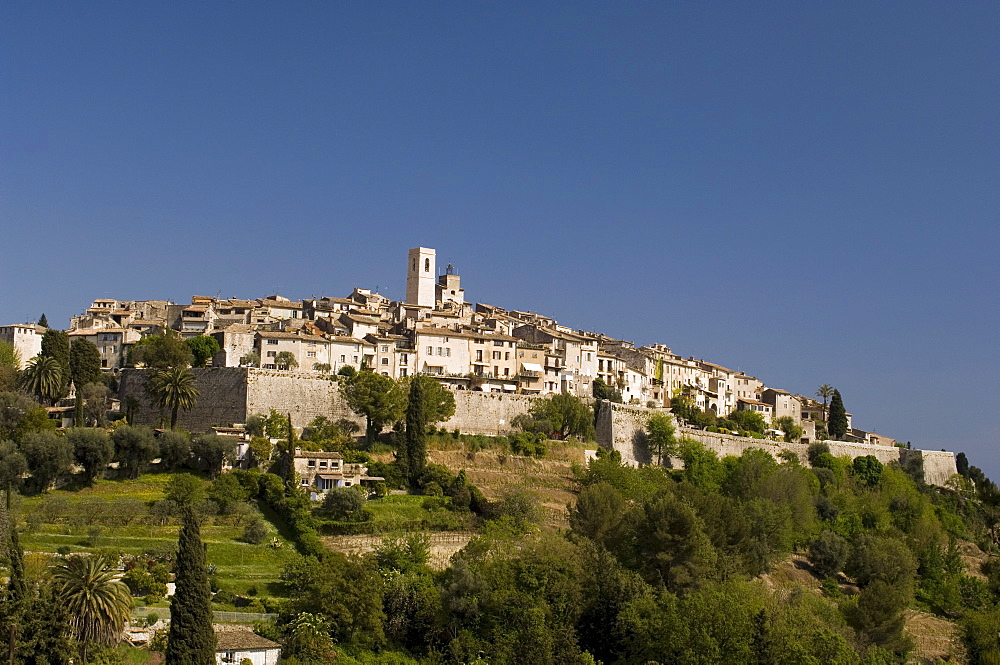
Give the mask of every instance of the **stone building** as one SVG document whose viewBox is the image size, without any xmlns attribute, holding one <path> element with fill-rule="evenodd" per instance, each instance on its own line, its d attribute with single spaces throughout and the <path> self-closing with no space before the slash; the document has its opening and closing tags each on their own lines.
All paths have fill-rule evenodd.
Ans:
<svg viewBox="0 0 1000 665">
<path fill-rule="evenodd" d="M 0 340 L 13 346 L 19 356 L 20 364 L 19 369 L 24 369 L 32 359 L 41 352 L 41 341 L 46 329 L 39 325 L 31 323 L 15 324 L 0 327 Z"/>
</svg>

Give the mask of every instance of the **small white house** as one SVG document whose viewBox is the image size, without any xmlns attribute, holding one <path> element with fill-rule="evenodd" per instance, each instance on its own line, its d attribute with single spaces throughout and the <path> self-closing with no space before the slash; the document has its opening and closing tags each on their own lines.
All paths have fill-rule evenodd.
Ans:
<svg viewBox="0 0 1000 665">
<path fill-rule="evenodd" d="M 254 665 L 277 665 L 280 657 L 280 645 L 243 628 L 226 626 L 227 627 L 215 626 L 217 643 L 216 650 L 216 665 L 239 665 L 247 658 Z"/>
</svg>

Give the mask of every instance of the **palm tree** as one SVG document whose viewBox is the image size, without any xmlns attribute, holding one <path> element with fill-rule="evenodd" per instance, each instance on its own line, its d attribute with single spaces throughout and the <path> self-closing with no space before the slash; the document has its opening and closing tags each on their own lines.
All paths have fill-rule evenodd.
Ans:
<svg viewBox="0 0 1000 665">
<path fill-rule="evenodd" d="M 827 400 L 834 394 L 834 388 L 827 384 L 822 384 L 815 394 L 823 399 L 823 418 L 826 422 L 828 418 L 827 409 Z"/>
<path fill-rule="evenodd" d="M 72 554 L 53 567 L 53 578 L 63 602 L 71 615 L 71 627 L 81 646 L 81 661 L 86 664 L 89 646 L 93 643 L 113 644 L 119 641 L 130 616 L 132 605 L 132 597 L 127 586 L 121 581 L 117 568 L 103 555 L 84 556 Z"/>
<path fill-rule="evenodd" d="M 173 367 L 158 371 L 153 376 L 150 383 L 150 392 L 160 406 L 171 408 L 171 419 L 170 424 L 171 430 L 175 428 L 179 409 L 190 410 L 195 405 L 196 399 L 200 394 L 196 386 L 195 376 L 185 367 Z"/>
<path fill-rule="evenodd" d="M 39 355 L 32 359 L 22 374 L 21 378 L 22 386 L 37 395 L 41 398 L 51 400 L 53 404 L 62 394 L 62 366 L 55 358 Z"/>
</svg>

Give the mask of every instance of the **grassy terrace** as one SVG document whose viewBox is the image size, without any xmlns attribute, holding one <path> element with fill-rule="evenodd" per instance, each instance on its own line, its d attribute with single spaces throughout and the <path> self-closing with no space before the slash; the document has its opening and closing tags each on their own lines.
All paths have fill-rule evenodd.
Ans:
<svg viewBox="0 0 1000 665">
<path fill-rule="evenodd" d="M 148 512 L 148 504 L 163 498 L 164 488 L 172 475 L 166 472 L 141 475 L 138 480 L 102 480 L 89 487 L 71 485 L 40 496 L 24 497 L 13 507 L 21 522 L 34 522 L 21 537 L 21 543 L 26 552 L 53 554 L 60 551 L 92 552 L 102 549 L 112 549 L 135 555 L 151 551 L 165 551 L 175 546 L 179 529 L 176 519 L 165 525 L 158 524 Z M 285 562 L 294 555 L 295 547 L 273 530 L 281 546 L 275 549 L 268 544 L 252 545 L 238 541 L 244 527 L 225 517 L 210 517 L 202 527 L 202 538 L 207 543 L 208 562 L 217 567 L 217 580 L 221 588 L 241 595 L 251 587 L 256 587 L 261 595 L 280 596 L 283 592 L 278 580 Z M 90 542 L 90 530 L 99 527 L 101 532 L 96 542 Z"/>
</svg>

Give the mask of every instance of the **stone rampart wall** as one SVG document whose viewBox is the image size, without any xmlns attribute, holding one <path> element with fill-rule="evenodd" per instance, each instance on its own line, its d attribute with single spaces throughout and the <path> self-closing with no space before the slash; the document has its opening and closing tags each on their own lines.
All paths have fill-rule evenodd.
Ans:
<svg viewBox="0 0 1000 665">
<path fill-rule="evenodd" d="M 957 469 L 954 452 L 938 451 L 920 450 L 923 462 L 925 481 L 930 484 L 937 485 L 945 485 L 951 477 L 957 473 Z"/>
<path fill-rule="evenodd" d="M 351 420 L 364 427 L 364 419 L 352 411 L 343 400 L 337 382 L 313 374 L 251 368 L 220 368 L 192 369 L 200 395 L 193 410 L 178 413 L 178 426 L 190 432 L 205 432 L 213 426 L 245 423 L 248 416 L 254 414 L 267 415 L 271 409 L 283 414 L 290 414 L 294 426 L 303 427 L 320 414 L 335 420 L 343 418 Z M 538 397 L 473 391 L 455 391 L 456 411 L 452 418 L 440 425 L 472 434 L 505 434 L 512 432 L 511 421 L 518 415 L 527 413 Z M 160 425 L 163 417 L 169 418 L 169 411 L 156 406 L 146 392 L 146 377 L 151 370 L 127 369 L 123 371 L 120 387 L 120 398 L 133 397 L 141 404 L 135 415 L 136 423 L 154 426 Z"/>
<path fill-rule="evenodd" d="M 620 452 L 624 463 L 633 465 L 651 462 L 646 442 L 645 426 L 650 414 L 663 412 L 645 407 L 622 405 L 603 401 L 597 403 L 597 440 L 601 446 Z M 855 457 L 873 455 L 883 463 L 898 462 L 912 455 L 920 456 L 923 462 L 925 481 L 930 484 L 943 485 L 957 472 L 954 453 L 941 451 L 908 450 L 897 447 L 883 446 L 837 441 L 825 441 L 833 455 Z M 749 449 L 764 450 L 777 457 L 781 452 L 787 450 L 795 453 L 803 464 L 808 464 L 808 445 L 749 438 L 683 427 L 679 427 L 676 434 L 696 440 L 721 456 L 739 456 Z M 684 466 L 680 459 L 672 458 L 670 463 L 675 467 Z"/>
<path fill-rule="evenodd" d="M 438 424 L 451 430 L 458 428 L 462 433 L 492 435 L 512 433 L 511 421 L 517 416 L 528 413 L 534 403 L 541 398 L 531 395 L 523 395 L 481 392 L 477 391 L 455 391 L 456 412 L 448 421 Z"/>
<path fill-rule="evenodd" d="M 205 432 L 215 425 L 227 425 L 245 422 L 247 414 L 247 368 L 223 368 L 197 368 L 192 370 L 200 395 L 191 411 L 178 411 L 178 427 L 191 432 Z M 130 397 L 138 401 L 139 406 L 134 415 L 134 423 L 152 426 L 159 426 L 165 417 L 169 423 L 170 414 L 168 409 L 157 406 L 146 391 L 147 378 L 152 371 L 147 369 L 123 369 L 118 393 L 125 409 L 125 400 Z"/>
<path fill-rule="evenodd" d="M 602 447 L 620 452 L 624 463 L 634 466 L 651 462 L 646 439 L 646 424 L 650 415 L 656 411 L 643 407 L 624 405 L 598 399 L 594 404 L 596 412 L 596 420 L 595 424 L 597 441 Z"/>
<path fill-rule="evenodd" d="M 365 421 L 348 408 L 340 395 L 339 384 L 335 381 L 309 373 L 300 373 L 276 370 L 250 369 L 247 378 L 247 398 L 246 411 L 248 415 L 256 414 L 267 415 L 272 409 L 285 415 L 290 415 L 294 427 L 301 428 L 318 416 L 325 416 L 333 420 L 344 418 L 357 423 L 364 429 Z"/>
<path fill-rule="evenodd" d="M 193 410 L 179 412 L 178 426 L 191 432 L 204 432 L 214 426 L 246 422 L 247 415 L 268 413 L 271 409 L 291 415 L 294 426 L 302 427 L 317 416 L 324 415 L 334 420 L 345 418 L 364 426 L 364 420 L 349 409 L 343 400 L 337 382 L 311 374 L 249 368 L 206 368 L 192 370 L 201 394 Z M 471 391 L 455 391 L 456 411 L 452 418 L 439 425 L 471 434 L 506 434 L 512 432 L 511 421 L 518 415 L 527 413 L 540 397 Z M 603 447 L 619 451 L 625 463 L 634 465 L 651 463 L 646 438 L 646 422 L 651 414 L 663 411 L 600 401 L 595 403 L 597 441 Z M 872 454 L 884 464 L 917 454 L 922 458 L 926 482 L 943 486 L 956 471 L 954 453 L 941 451 L 923 451 L 827 440 L 832 455 L 855 457 Z M 750 448 L 765 450 L 776 456 L 784 450 L 793 451 L 803 463 L 807 463 L 807 445 L 748 438 L 680 427 L 677 432 L 700 442 L 721 456 L 738 456 Z M 155 405 L 146 392 L 146 375 L 150 370 L 124 369 L 120 385 L 120 399 L 134 397 L 140 404 L 135 416 L 136 423 L 156 426 L 169 417 L 169 411 Z M 680 460 L 671 460 L 676 467 Z"/>
</svg>

